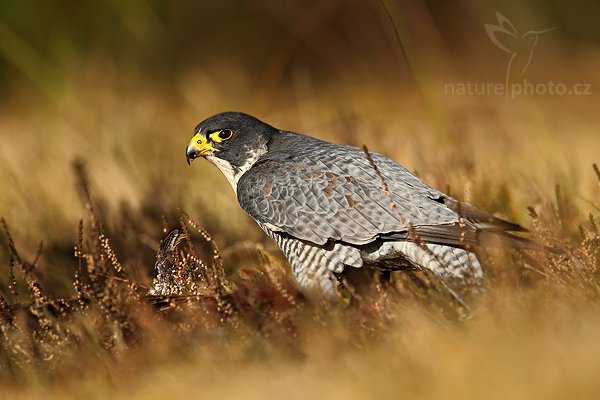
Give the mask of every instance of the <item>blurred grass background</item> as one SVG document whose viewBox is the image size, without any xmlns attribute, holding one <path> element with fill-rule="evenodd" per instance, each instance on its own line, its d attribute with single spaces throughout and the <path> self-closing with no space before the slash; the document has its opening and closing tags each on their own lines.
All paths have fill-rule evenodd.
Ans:
<svg viewBox="0 0 600 400">
<path fill-rule="evenodd" d="M 175 218 L 179 209 L 185 210 L 213 235 L 222 248 L 252 242 L 274 248 L 241 209 L 223 176 L 207 163 L 185 164 L 184 149 L 197 122 L 219 111 L 232 110 L 246 111 L 280 128 L 304 132 L 323 139 L 369 147 L 402 163 L 431 185 L 482 208 L 531 227 L 527 206 L 559 217 L 552 233 L 565 244 L 572 242 L 579 225 L 600 211 L 600 192 L 591 164 L 598 161 L 599 133 L 600 3 L 593 1 L 476 1 L 360 0 L 295 1 L 73 0 L 31 1 L 2 0 L 0 10 L 0 210 L 25 254 L 33 257 L 40 239 L 47 244 L 37 273 L 59 294 L 70 294 L 77 226 L 83 213 L 70 166 L 76 157 L 86 160 L 95 192 L 104 202 L 107 230 L 119 228 L 126 215 L 134 215 L 130 244 L 144 250 L 136 262 L 147 285 L 153 273 L 153 256 L 161 236 L 162 217 Z M 306 390 L 338 397 L 411 397 L 438 398 L 453 391 L 455 398 L 532 398 L 561 398 L 600 392 L 591 372 L 600 370 L 598 299 L 570 293 L 546 305 L 543 291 L 521 292 L 507 284 L 484 300 L 481 315 L 464 326 L 444 326 L 417 305 L 398 311 L 397 326 L 376 345 L 340 355 L 347 338 L 318 339 L 323 333 L 308 327 L 306 337 L 318 342 L 301 365 L 282 360 L 239 361 L 234 348 L 221 354 L 202 347 L 185 361 L 148 362 L 124 396 L 151 398 L 170 393 L 258 397 L 248 391 L 275 396 L 301 384 Z M 452 96 L 444 92 L 446 83 L 503 82 L 509 56 L 493 45 L 483 28 L 486 23 L 496 24 L 496 11 L 508 17 L 520 33 L 557 26 L 557 30 L 542 35 L 525 76 L 529 82 L 589 83 L 591 92 L 585 96 L 524 96 L 508 100 L 503 96 Z M 101 398 L 122 390 L 139 366 L 134 358 L 122 381 L 109 367 L 96 366 L 97 376 L 64 384 L 73 393 Z M 49 390 L 65 396 L 64 387 L 39 383 L 31 389 L 15 389 L 11 396 L 39 396 Z M 236 270 L 241 262 L 233 257 L 226 261 L 228 270 Z M 0 265 L 9 263 L 7 247 L 1 246 Z M 118 256 L 128 259 L 127 247 Z"/>
</svg>

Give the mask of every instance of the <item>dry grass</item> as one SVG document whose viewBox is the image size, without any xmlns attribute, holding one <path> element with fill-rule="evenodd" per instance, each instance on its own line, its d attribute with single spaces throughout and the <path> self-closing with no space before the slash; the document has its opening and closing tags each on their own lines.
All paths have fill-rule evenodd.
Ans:
<svg viewBox="0 0 600 400">
<path fill-rule="evenodd" d="M 597 373 L 600 369 L 600 239 L 597 220 L 600 213 L 600 174 L 594 164 L 600 144 L 596 111 L 588 102 L 539 98 L 514 100 L 436 98 L 445 129 L 429 123 L 430 110 L 417 105 L 420 94 L 392 80 L 365 86 L 334 87 L 320 98 L 302 85 L 286 104 L 278 101 L 262 116 L 274 125 L 383 152 L 415 171 L 430 184 L 468 202 L 530 227 L 537 240 L 569 248 L 574 258 L 505 249 L 480 249 L 487 276 L 487 291 L 471 301 L 470 313 L 454 301 L 398 274 L 393 289 L 354 307 L 309 304 L 296 292 L 278 251 L 240 210 L 225 180 L 206 163 L 187 167 L 182 153 L 196 120 L 217 111 L 234 108 L 249 110 L 253 99 L 216 96 L 199 104 L 199 93 L 210 92 L 211 81 L 201 75 L 183 77 L 177 92 L 119 92 L 108 79 L 102 87 L 84 81 L 57 105 L 46 106 L 27 116 L 7 109 L 2 117 L 4 143 L 2 149 L 0 209 L 3 216 L 1 298 L 0 398 L 163 398 L 168 397 L 291 398 L 321 397 L 340 398 L 593 398 L 600 395 Z M 159 260 L 176 271 L 170 296 L 146 295 L 153 283 L 155 258 L 161 239 L 175 226 L 182 237 L 176 246 L 168 247 Z M 77 101 L 93 96 L 94 109 Z M 396 86 L 404 91 L 400 98 L 389 89 Z"/>
</svg>

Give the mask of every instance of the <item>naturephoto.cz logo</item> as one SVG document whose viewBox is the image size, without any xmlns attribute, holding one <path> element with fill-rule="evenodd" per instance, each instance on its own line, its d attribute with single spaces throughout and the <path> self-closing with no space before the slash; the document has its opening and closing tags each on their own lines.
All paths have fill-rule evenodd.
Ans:
<svg viewBox="0 0 600 400">
<path fill-rule="evenodd" d="M 570 95 L 580 96 L 592 94 L 590 83 L 574 83 L 570 84 L 552 81 L 540 82 L 532 82 L 522 77 L 533 60 L 536 47 L 540 41 L 541 36 L 558 29 L 558 26 L 537 30 L 529 30 L 521 35 L 514 25 L 503 15 L 496 11 L 497 24 L 484 24 L 485 30 L 492 43 L 498 48 L 507 54 L 507 66 L 505 72 L 504 82 L 475 82 L 471 81 L 450 83 L 445 84 L 444 91 L 445 95 L 472 96 L 497 95 L 509 98 L 515 98 L 520 96 L 543 95 L 557 96 Z"/>
</svg>

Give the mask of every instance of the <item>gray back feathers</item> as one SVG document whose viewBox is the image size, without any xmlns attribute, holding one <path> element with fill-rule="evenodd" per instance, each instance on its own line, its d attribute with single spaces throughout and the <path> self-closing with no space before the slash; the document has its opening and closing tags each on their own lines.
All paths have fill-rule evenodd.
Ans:
<svg viewBox="0 0 600 400">
<path fill-rule="evenodd" d="M 322 245 L 331 239 L 357 245 L 365 244 L 388 234 L 409 234 L 410 227 L 444 226 L 451 227 L 459 223 L 459 215 L 440 201 L 442 194 L 426 185 L 400 165 L 376 153 L 371 154 L 390 192 L 385 193 L 382 187 L 382 181 L 362 150 L 354 147 L 330 144 L 306 136 L 288 132 L 282 132 L 274 137 L 269 145 L 269 152 L 256 163 L 240 180 L 238 186 L 238 199 L 242 208 L 258 221 L 298 238 Z"/>
</svg>

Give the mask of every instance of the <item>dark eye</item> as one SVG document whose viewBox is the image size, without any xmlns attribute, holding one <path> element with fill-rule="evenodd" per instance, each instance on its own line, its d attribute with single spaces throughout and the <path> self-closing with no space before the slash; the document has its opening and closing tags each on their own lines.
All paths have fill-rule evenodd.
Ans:
<svg viewBox="0 0 600 400">
<path fill-rule="evenodd" d="M 223 129 L 218 133 L 218 137 L 222 140 L 226 140 L 231 138 L 233 135 L 233 131 L 229 129 Z"/>
</svg>

